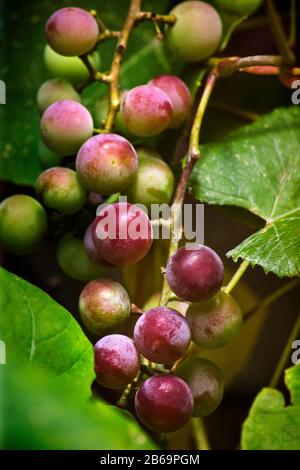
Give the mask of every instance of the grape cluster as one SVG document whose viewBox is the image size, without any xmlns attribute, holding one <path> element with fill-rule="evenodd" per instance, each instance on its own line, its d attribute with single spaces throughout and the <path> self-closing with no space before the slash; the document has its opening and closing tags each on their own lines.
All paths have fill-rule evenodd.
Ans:
<svg viewBox="0 0 300 470">
<path fill-rule="evenodd" d="M 67 227 L 57 245 L 57 262 L 64 273 L 79 281 L 87 282 L 80 295 L 79 310 L 82 323 L 94 340 L 96 382 L 109 389 L 129 389 L 133 399 L 135 412 L 142 424 L 154 432 L 172 432 L 185 425 L 191 416 L 206 416 L 220 404 L 223 392 L 222 374 L 216 365 L 202 358 L 185 359 L 192 342 L 204 349 L 225 346 L 241 326 L 242 314 L 235 300 L 221 289 L 224 272 L 222 261 L 210 247 L 200 245 L 191 249 L 180 247 L 167 262 L 165 276 L 171 290 L 182 302 L 190 304 L 185 315 L 167 305 L 147 309 L 136 321 L 133 336 L 121 334 L 130 318 L 132 306 L 128 293 L 120 283 L 105 276 L 106 270 L 131 265 L 143 259 L 151 249 L 153 240 L 152 221 L 138 203 L 150 209 L 153 204 L 170 203 L 174 189 L 174 176 L 170 168 L 157 151 L 142 145 L 135 147 L 128 141 L 137 137 L 140 142 L 167 129 L 177 129 L 186 122 L 191 112 L 192 102 L 190 91 L 181 79 L 173 75 L 162 75 L 129 90 L 123 90 L 114 131 L 98 133 L 94 126 L 95 109 L 99 126 L 107 112 L 108 102 L 92 110 L 87 108 L 76 86 L 89 77 L 80 56 L 87 56 L 96 69 L 100 64 L 97 48 L 100 27 L 92 14 L 79 8 L 62 8 L 49 17 L 46 27 L 45 63 L 53 78 L 42 84 L 37 95 L 37 105 L 41 116 L 39 153 L 41 165 L 44 169 L 36 181 L 36 199 L 26 195 L 11 196 L 0 204 L 0 242 L 8 250 L 17 254 L 31 253 L 47 231 L 47 215 L 67 221 Z M 171 12 L 177 19 L 167 32 L 169 46 L 182 59 L 193 62 L 207 58 L 216 50 L 221 40 L 222 26 L 218 13 L 211 5 L 198 1 L 186 1 L 176 6 Z M 73 225 L 87 209 L 93 209 L 115 193 L 127 194 L 129 202 L 113 202 L 101 206 L 95 215 L 84 222 L 80 235 Z"/>
</svg>

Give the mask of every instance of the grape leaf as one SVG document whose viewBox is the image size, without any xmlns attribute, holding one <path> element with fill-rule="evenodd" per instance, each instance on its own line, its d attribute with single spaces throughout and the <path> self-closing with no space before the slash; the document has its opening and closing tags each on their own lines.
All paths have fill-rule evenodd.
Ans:
<svg viewBox="0 0 300 470">
<path fill-rule="evenodd" d="M 14 363 L 22 358 L 24 364 L 37 364 L 49 370 L 59 383 L 69 383 L 81 390 L 82 396 L 89 397 L 91 393 L 90 388 L 94 378 L 93 365 L 93 351 L 92 346 L 71 314 L 58 304 L 41 290 L 22 279 L 0 268 L 0 339 L 5 342 L 7 351 L 7 364 Z"/>
<path fill-rule="evenodd" d="M 285 406 L 285 402 L 283 394 L 275 389 L 265 388 L 258 394 L 252 406 L 248 417 L 244 423 L 242 433 L 242 449 L 247 450 L 300 450 L 300 364 L 299 364 L 285 371 L 285 382 L 291 394 L 291 404 Z"/>
<path fill-rule="evenodd" d="M 265 221 L 265 226 L 228 253 L 235 261 L 240 257 L 253 265 L 258 264 L 267 272 L 272 272 L 281 277 L 291 277 L 300 275 L 300 131 L 300 108 L 295 106 L 288 108 L 281 108 L 234 132 L 223 140 L 216 143 L 206 145 L 201 148 L 202 157 L 195 167 L 190 180 L 192 192 L 196 199 L 214 204 L 238 206 L 248 210 Z"/>
<path fill-rule="evenodd" d="M 42 450 L 97 450 L 101 449 L 122 450 L 155 449 L 154 445 L 129 414 L 100 402 L 87 402 L 83 401 L 79 390 L 74 387 L 63 387 L 59 384 L 55 383 L 39 370 L 15 367 L 10 364 L 2 367 L 0 378 L 1 399 L 0 404 L 0 449 Z"/>
<path fill-rule="evenodd" d="M 45 44 L 44 26 L 48 18 L 56 9 L 71 5 L 69 0 L 29 0 L 25 2 L 14 0 L 0 0 L 0 30 L 1 34 L 0 55 L 0 80 L 4 80 L 7 86 L 7 105 L 0 105 L 0 178 L 17 184 L 34 185 L 36 178 L 42 170 L 38 159 L 39 131 L 39 117 L 36 107 L 36 94 L 39 87 L 49 76 L 43 61 L 43 52 Z M 133 32 L 125 58 L 122 82 L 123 86 L 132 86 L 144 82 L 156 74 L 164 73 L 169 70 L 170 56 L 165 50 L 163 46 L 152 40 L 154 36 L 153 24 L 144 23 Z M 110 29 L 120 29 L 126 16 L 130 1 L 81 0 L 75 5 L 87 9 L 96 8 L 104 21 Z M 102 71 L 108 70 L 115 45 L 115 41 L 111 40 L 100 45 L 99 50 L 101 57 Z M 158 0 L 147 0 L 143 2 L 143 7 L 158 13 L 167 11 L 169 4 Z M 103 87 L 99 86 L 100 91 L 103 95 Z"/>
</svg>

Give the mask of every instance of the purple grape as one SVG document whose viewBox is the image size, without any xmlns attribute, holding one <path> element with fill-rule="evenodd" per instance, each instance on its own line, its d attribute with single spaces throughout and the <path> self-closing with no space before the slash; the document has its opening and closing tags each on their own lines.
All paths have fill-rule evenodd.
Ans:
<svg viewBox="0 0 300 470">
<path fill-rule="evenodd" d="M 188 421 L 192 414 L 193 408 L 193 398 L 191 390 L 188 386 L 181 378 L 171 375 L 164 376 L 154 376 L 145 381 L 139 388 L 135 397 L 135 410 L 140 421 L 149 429 L 155 432 L 163 433 L 176 431 L 185 425 Z"/>
<path fill-rule="evenodd" d="M 174 310 L 164 307 L 157 307 L 145 312 L 138 320 L 135 326 L 134 333 L 134 340 L 137 347 L 141 354 L 151 361 L 164 364 L 171 364 L 184 355 L 188 349 L 191 339 L 191 333 L 187 321 L 181 314 Z"/>
<path fill-rule="evenodd" d="M 44 142 L 51 150 L 62 156 L 72 155 L 76 153 L 83 143 L 93 135 L 93 120 L 88 110 L 79 103 L 69 100 L 61 100 L 63 101 L 58 101 L 48 107 L 41 118 L 41 135 Z"/>
<path fill-rule="evenodd" d="M 171 101 L 165 92 L 154 86 L 150 85 L 142 85 L 134 88 L 125 94 L 121 102 L 120 117 L 130 133 L 137 136 L 142 137 L 152 136 L 161 132 L 169 126 L 171 122 L 173 113 Z"/>
<path fill-rule="evenodd" d="M 95 361 L 95 370 L 97 382 L 105 387 L 113 389 L 119 389 L 123 388 L 134 379 L 138 372 L 140 367 L 140 356 L 132 340 L 126 336 L 119 334 L 113 334 L 104 337 L 97 342 L 94 347 Z"/>
<path fill-rule="evenodd" d="M 99 29 L 98 24 L 94 17 L 87 11 L 80 8 L 68 7 L 57 10 L 57 11 L 51 15 L 46 24 L 45 31 L 47 40 L 52 49 L 58 53 L 67 56 L 79 56 L 90 52 L 94 47 L 98 39 L 99 33 Z"/>
<path fill-rule="evenodd" d="M 170 128 L 178 128 L 187 118 L 190 112 L 192 104 L 192 100 L 190 92 L 188 88 L 182 80 L 177 77 L 173 75 L 162 75 L 151 80 L 149 84 L 157 87 L 164 91 L 168 96 L 172 102 L 173 112 L 171 123 L 169 125 Z"/>
<path fill-rule="evenodd" d="M 196 302 L 209 299 L 215 295 L 222 285 L 224 274 L 224 268 L 220 257 L 210 248 L 204 245 L 198 245 L 196 248 L 190 249 L 183 247 L 177 250 L 168 261 L 166 272 L 166 277 L 170 287 L 175 294 L 182 299 L 187 301 Z"/>
<path fill-rule="evenodd" d="M 132 145 L 124 138 L 116 134 L 101 134 L 91 138 L 83 144 L 78 153 L 76 161 L 76 168 L 79 176 L 85 187 L 91 191 L 94 191 L 100 194 L 107 195 L 115 193 L 123 190 L 131 183 L 138 168 L 138 157 Z"/>
</svg>

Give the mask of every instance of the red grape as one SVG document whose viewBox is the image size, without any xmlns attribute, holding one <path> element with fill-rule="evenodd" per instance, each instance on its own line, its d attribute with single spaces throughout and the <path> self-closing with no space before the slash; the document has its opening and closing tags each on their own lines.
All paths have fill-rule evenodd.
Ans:
<svg viewBox="0 0 300 470">
<path fill-rule="evenodd" d="M 105 387 L 113 389 L 118 389 L 123 388 L 134 379 L 138 372 L 140 367 L 140 356 L 132 340 L 126 336 L 119 334 L 113 334 L 104 337 L 97 342 L 94 347 L 96 381 Z"/>
<path fill-rule="evenodd" d="M 164 307 L 157 307 L 145 312 L 138 320 L 135 326 L 134 333 L 134 340 L 137 347 L 141 354 L 151 361 L 158 363 L 171 364 L 184 355 L 189 346 L 191 338 L 191 333 L 187 321 L 181 314 L 174 310 Z"/>
<path fill-rule="evenodd" d="M 190 249 L 183 247 L 177 250 L 168 261 L 166 272 L 166 277 L 171 289 L 176 295 L 184 300 L 195 302 L 205 300 L 215 295 L 222 285 L 224 274 L 224 270 L 222 262 L 218 255 L 209 247 L 199 244 L 196 248 Z"/>
<path fill-rule="evenodd" d="M 93 239 L 99 257 L 117 266 L 123 266 L 135 263 L 144 257 L 150 249 L 152 244 L 152 228 L 151 223 L 147 215 L 137 206 L 123 202 L 112 204 L 101 209 L 97 217 L 97 223 L 94 224 Z"/>
<path fill-rule="evenodd" d="M 135 409 L 138 417 L 143 424 L 152 431 L 165 433 L 176 431 L 185 425 L 188 421 L 192 414 L 193 408 L 193 398 L 191 390 L 185 382 L 180 378 L 170 375 L 164 376 L 154 376 L 145 381 L 139 388 L 135 397 Z"/>
</svg>

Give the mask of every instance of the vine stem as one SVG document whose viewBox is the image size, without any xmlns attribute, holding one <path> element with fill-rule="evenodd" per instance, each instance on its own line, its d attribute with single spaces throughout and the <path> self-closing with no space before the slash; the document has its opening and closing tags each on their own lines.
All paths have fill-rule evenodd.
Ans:
<svg viewBox="0 0 300 470">
<path fill-rule="evenodd" d="M 191 418 L 191 423 L 197 450 L 209 450 L 211 449 L 206 430 L 203 419 L 199 418 Z"/>
<path fill-rule="evenodd" d="M 295 46 L 296 42 L 297 30 L 297 13 L 296 0 L 291 0 L 290 19 L 290 25 L 289 40 L 289 44 L 291 48 Z"/>
<path fill-rule="evenodd" d="M 284 295 L 295 287 L 300 284 L 300 279 L 295 279 L 285 284 L 278 289 L 273 292 L 264 299 L 262 301 L 260 304 L 255 306 L 249 310 L 244 314 L 244 319 L 248 319 L 252 317 L 256 312 L 271 305 Z"/>
<path fill-rule="evenodd" d="M 171 217 L 170 244 L 168 258 L 169 259 L 178 247 L 178 243 L 182 237 L 182 233 L 183 229 L 182 224 L 182 208 L 186 192 L 188 181 L 195 164 L 200 157 L 199 142 L 199 136 L 203 120 L 210 98 L 218 77 L 219 76 L 216 67 L 209 74 L 207 78 L 203 93 L 200 100 L 193 124 L 190 137 L 188 153 L 188 157 L 177 186 L 171 209 Z M 172 295 L 172 293 L 165 277 L 164 278 L 160 304 L 164 306 L 168 304 L 169 299 Z"/>
<path fill-rule="evenodd" d="M 274 4 L 273 0 L 266 0 L 266 6 L 270 24 L 273 34 L 276 43 L 279 51 L 283 59 L 284 65 L 289 66 L 294 64 L 295 60 L 295 56 L 291 49 L 289 44 L 287 41 L 285 32 L 283 28 L 282 23 Z"/>
<path fill-rule="evenodd" d="M 228 294 L 233 290 L 240 280 L 247 269 L 250 263 L 248 261 L 244 260 L 236 271 L 227 285 L 223 290 L 226 294 Z"/>
<path fill-rule="evenodd" d="M 269 385 L 271 388 L 275 388 L 277 386 L 286 364 L 291 353 L 291 346 L 294 340 L 297 339 L 297 336 L 300 330 L 300 315 L 299 315 L 295 324 L 291 332 L 284 349 L 281 355 L 280 359 L 274 372 Z"/>
</svg>

